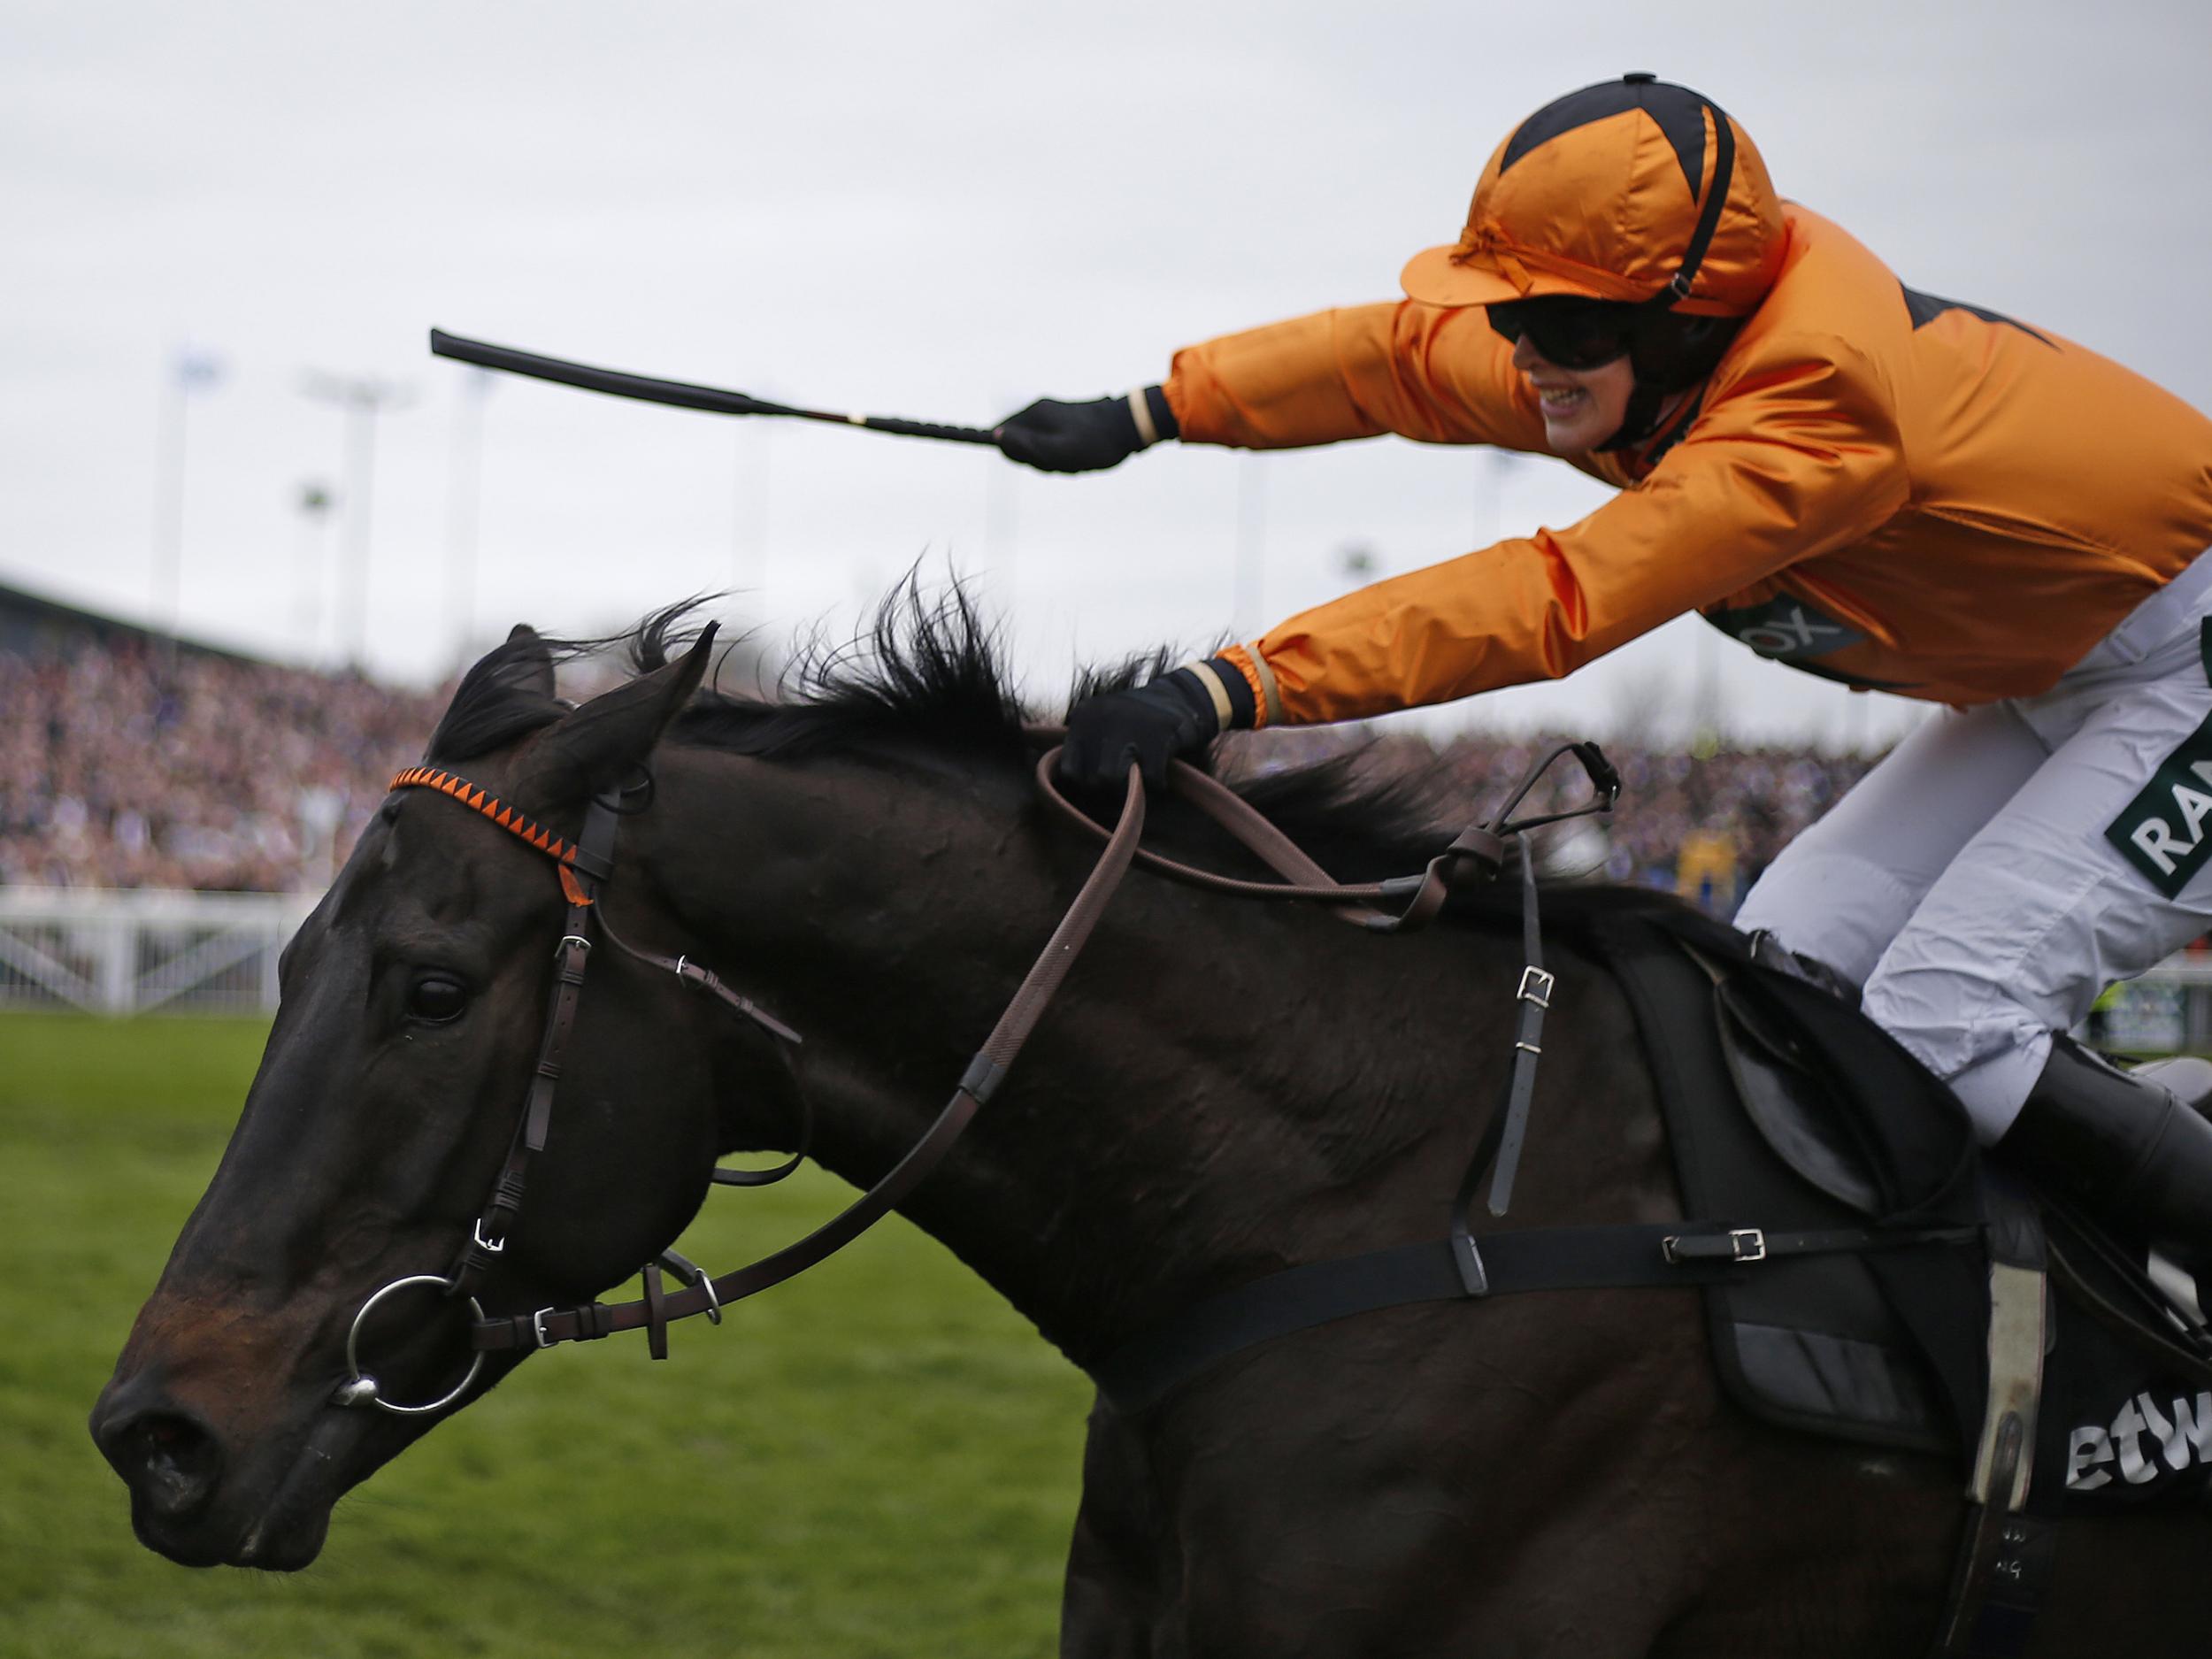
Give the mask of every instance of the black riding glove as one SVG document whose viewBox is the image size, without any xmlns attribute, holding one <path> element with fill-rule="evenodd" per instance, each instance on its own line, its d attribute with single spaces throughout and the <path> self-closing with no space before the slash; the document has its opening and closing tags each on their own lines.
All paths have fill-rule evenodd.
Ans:
<svg viewBox="0 0 2212 1659">
<path fill-rule="evenodd" d="M 1177 436 L 1179 428 L 1161 388 L 1156 386 L 1128 396 L 1075 403 L 1041 398 L 993 429 L 1002 451 L 1012 459 L 1047 472 L 1070 473 L 1107 469 L 1161 438 Z M 1142 426 L 1135 403 L 1144 404 Z"/>
<path fill-rule="evenodd" d="M 1202 751 L 1224 727 L 1220 703 L 1227 703 L 1229 726 L 1251 726 L 1253 698 L 1241 672 L 1222 658 L 1179 668 L 1140 687 L 1096 695 L 1076 706 L 1069 715 L 1066 740 L 1055 771 L 1070 788 L 1103 790 L 1125 787 L 1129 765 L 1135 763 L 1148 787 L 1164 787 L 1170 759 Z M 1221 687 L 1221 702 L 1216 701 L 1215 686 Z"/>
</svg>

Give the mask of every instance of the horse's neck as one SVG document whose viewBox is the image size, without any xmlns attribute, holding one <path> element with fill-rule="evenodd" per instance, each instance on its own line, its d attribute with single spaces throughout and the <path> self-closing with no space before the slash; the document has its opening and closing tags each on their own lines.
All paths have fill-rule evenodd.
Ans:
<svg viewBox="0 0 2212 1659">
<path fill-rule="evenodd" d="M 1133 873 L 1008 1079 L 946 1164 L 904 1207 L 1079 1361 L 1210 1288 L 1288 1264 L 1415 1239 L 1436 1229 L 1504 1073 L 1518 944 L 1455 933 L 1385 940 L 1277 906 L 1206 897 Z M 856 1185 L 879 1179 L 941 1108 L 1087 870 L 1090 850 L 1001 801 L 995 817 L 908 784 L 914 799 L 874 802 L 874 826 L 831 816 L 815 826 L 810 876 L 779 887 L 827 897 L 786 935 L 774 977 L 744 987 L 807 1034 L 803 1070 L 819 1118 L 816 1156 Z M 733 961 L 762 918 L 739 883 L 725 885 L 710 913 Z M 1556 1198 L 1542 1176 L 1524 1180 L 1524 1212 L 1537 1218 Z M 1547 1129 L 1566 1142 L 1601 1138 L 1558 1122 Z M 1581 1163 L 1558 1191 L 1577 1193 L 1593 1173 Z M 1548 1091 L 1586 1111 L 1587 1095 Z"/>
</svg>

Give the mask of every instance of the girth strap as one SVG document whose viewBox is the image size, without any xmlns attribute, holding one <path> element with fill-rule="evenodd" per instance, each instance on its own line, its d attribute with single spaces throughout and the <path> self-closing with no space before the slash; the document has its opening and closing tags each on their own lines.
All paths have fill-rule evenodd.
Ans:
<svg viewBox="0 0 2212 1659">
<path fill-rule="evenodd" d="M 1124 1415 L 1147 1409 L 1195 1373 L 1247 1348 L 1317 1325 L 1381 1309 L 1428 1301 L 1474 1300 L 1528 1291 L 1628 1287 L 1693 1287 L 1742 1275 L 1763 1259 L 1976 1240 L 1979 1228 L 1847 1228 L 1789 1232 L 1680 1222 L 1511 1231 L 1473 1238 L 1480 1288 L 1472 1287 L 1463 1268 L 1460 1240 L 1443 1239 L 1288 1269 L 1207 1299 L 1133 1338 L 1087 1369 L 1107 1401 Z"/>
</svg>

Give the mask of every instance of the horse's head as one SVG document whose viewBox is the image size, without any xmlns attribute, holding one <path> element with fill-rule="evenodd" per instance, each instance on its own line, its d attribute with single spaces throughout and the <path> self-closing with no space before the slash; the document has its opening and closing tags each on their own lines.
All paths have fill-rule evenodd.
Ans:
<svg viewBox="0 0 2212 1659">
<path fill-rule="evenodd" d="M 341 876 L 284 953 L 281 1007 L 243 1112 L 211 1187 L 190 1218 L 92 1417 L 95 1437 L 132 1490 L 134 1525 L 142 1541 L 186 1564 L 304 1565 L 319 1551 L 333 1502 L 438 1418 L 335 1404 L 356 1316 L 379 1290 L 413 1275 L 449 1276 L 506 1164 L 546 1026 L 568 899 L 558 864 L 540 849 L 428 788 L 396 790 L 365 832 Z M 475 1294 L 503 1312 L 585 1299 L 623 1279 L 673 1240 L 695 1208 L 720 1149 L 702 1002 L 631 972 L 592 974 L 558 1082 L 557 1126 L 529 1166 L 527 1202 Z M 702 675 L 708 644 L 572 710 L 553 702 L 551 654 L 520 629 L 472 672 L 433 743 L 433 757 L 559 834 L 573 837 L 588 799 L 632 780 Z M 374 1372 L 387 1402 L 433 1402 L 456 1389 L 471 1367 L 466 1304 L 431 1282 L 386 1295 L 359 1329 L 362 1369 Z M 517 1362 L 503 1354 L 458 1398 L 465 1402 Z"/>
</svg>

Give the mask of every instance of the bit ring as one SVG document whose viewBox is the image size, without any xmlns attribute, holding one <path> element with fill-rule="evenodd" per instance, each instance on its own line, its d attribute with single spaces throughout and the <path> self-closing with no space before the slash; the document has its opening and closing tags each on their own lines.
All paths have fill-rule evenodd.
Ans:
<svg viewBox="0 0 2212 1659">
<path fill-rule="evenodd" d="M 399 1404 L 380 1396 L 375 1379 L 362 1370 L 357 1356 L 357 1342 L 363 1323 L 373 1309 L 396 1291 L 419 1285 L 434 1285 L 449 1291 L 456 1281 L 437 1274 L 416 1274 L 396 1279 L 373 1294 L 356 1314 L 346 1339 L 346 1359 L 350 1373 L 334 1395 L 332 1403 L 345 1406 L 369 1405 L 396 1415 L 427 1415 L 445 1409 L 462 1397 L 476 1381 L 485 1365 L 486 1355 L 480 1350 L 474 1353 L 466 1375 L 451 1391 L 431 1403 L 414 1405 Z M 478 1322 L 486 1317 L 479 1301 L 472 1294 L 466 1300 Z"/>
</svg>

